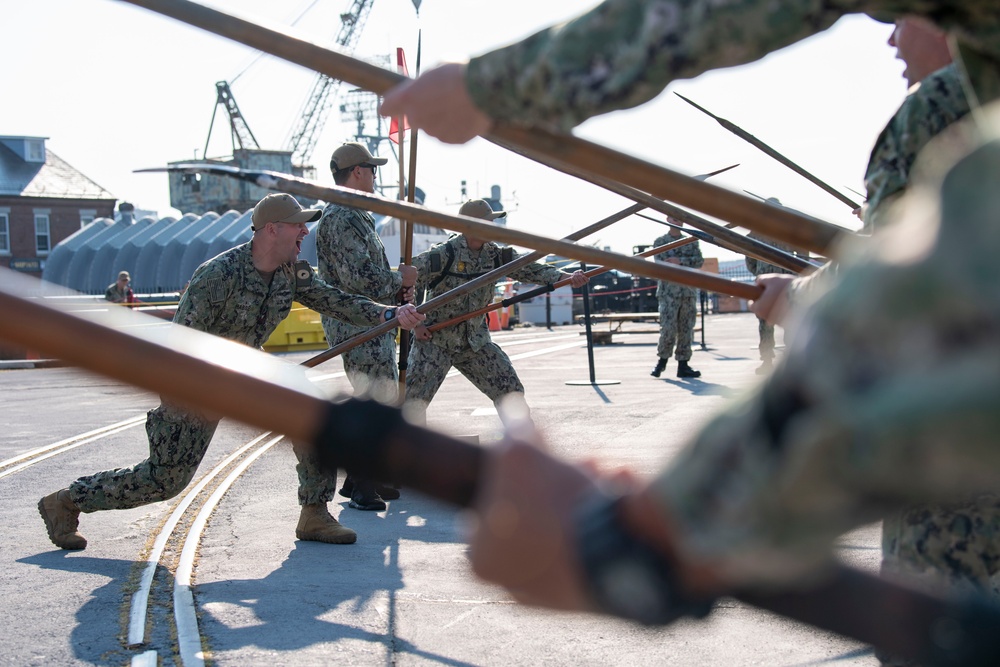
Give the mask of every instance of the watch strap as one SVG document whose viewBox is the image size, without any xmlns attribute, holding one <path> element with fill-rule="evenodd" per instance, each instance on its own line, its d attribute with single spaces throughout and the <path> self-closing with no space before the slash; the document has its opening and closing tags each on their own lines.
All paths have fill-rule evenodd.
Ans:
<svg viewBox="0 0 1000 667">
<path fill-rule="evenodd" d="M 709 613 L 713 600 L 690 598 L 680 585 L 675 568 L 663 555 L 625 530 L 618 509 L 621 498 L 598 492 L 581 505 L 576 517 L 577 552 L 591 593 L 601 611 L 648 625 L 664 625 L 686 615 L 701 617 Z"/>
</svg>

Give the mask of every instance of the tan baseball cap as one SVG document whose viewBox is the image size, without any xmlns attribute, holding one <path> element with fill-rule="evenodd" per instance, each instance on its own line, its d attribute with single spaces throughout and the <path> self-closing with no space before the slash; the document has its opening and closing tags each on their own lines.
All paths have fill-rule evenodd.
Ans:
<svg viewBox="0 0 1000 667">
<path fill-rule="evenodd" d="M 387 164 L 387 158 L 379 158 L 372 155 L 366 146 L 358 142 L 347 142 L 335 150 L 332 156 L 330 166 L 333 172 L 357 166 L 373 167 Z"/>
<path fill-rule="evenodd" d="M 122 279 L 130 280 L 130 275 L 128 271 L 119 271 L 118 278 L 119 280 Z"/>
<path fill-rule="evenodd" d="M 316 221 L 322 214 L 322 209 L 303 209 L 296 199 L 291 195 L 283 193 L 272 193 L 263 198 L 253 209 L 251 229 L 255 231 L 268 223 L 291 223 L 295 224 Z"/>
<path fill-rule="evenodd" d="M 506 211 L 494 211 L 486 201 L 482 199 L 466 201 L 459 210 L 460 215 L 488 220 L 492 220 L 506 215 Z"/>
</svg>

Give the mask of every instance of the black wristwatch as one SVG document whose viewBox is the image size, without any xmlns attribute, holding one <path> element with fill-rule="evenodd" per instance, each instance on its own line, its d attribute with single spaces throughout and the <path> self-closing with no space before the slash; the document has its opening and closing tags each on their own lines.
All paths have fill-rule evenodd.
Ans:
<svg viewBox="0 0 1000 667">
<path fill-rule="evenodd" d="M 394 318 L 397 308 L 387 308 L 384 312 L 383 317 L 385 322 L 388 322 Z"/>
<path fill-rule="evenodd" d="M 577 550 L 591 594 L 602 612 L 640 622 L 647 625 L 664 625 L 686 615 L 701 617 L 710 612 L 712 600 L 690 598 L 680 586 L 675 570 L 665 557 L 649 545 L 625 531 L 617 509 L 622 498 L 599 493 L 589 498 L 581 505 L 576 517 L 576 542 Z"/>
</svg>

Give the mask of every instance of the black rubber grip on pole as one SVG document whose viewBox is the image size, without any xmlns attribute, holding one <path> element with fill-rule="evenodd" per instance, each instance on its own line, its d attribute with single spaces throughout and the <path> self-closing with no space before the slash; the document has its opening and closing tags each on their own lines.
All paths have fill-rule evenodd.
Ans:
<svg viewBox="0 0 1000 667">
<path fill-rule="evenodd" d="M 322 426 L 313 444 L 319 465 L 330 472 L 342 467 L 352 475 L 401 485 L 456 506 L 470 507 L 475 498 L 486 453 L 481 447 L 407 423 L 399 409 L 372 400 L 352 398 L 342 402 L 330 404 Z"/>
</svg>

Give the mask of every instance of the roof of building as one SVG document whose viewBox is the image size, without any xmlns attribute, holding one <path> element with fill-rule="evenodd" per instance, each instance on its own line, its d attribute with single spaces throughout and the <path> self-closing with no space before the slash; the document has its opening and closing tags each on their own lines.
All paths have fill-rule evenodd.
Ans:
<svg viewBox="0 0 1000 667">
<path fill-rule="evenodd" d="M 117 200 L 115 196 L 46 148 L 44 162 L 28 162 L 3 143 L 0 143 L 0 195 L 49 198 L 74 199 L 98 199 Z"/>
</svg>

